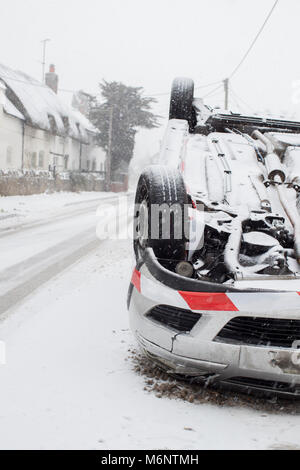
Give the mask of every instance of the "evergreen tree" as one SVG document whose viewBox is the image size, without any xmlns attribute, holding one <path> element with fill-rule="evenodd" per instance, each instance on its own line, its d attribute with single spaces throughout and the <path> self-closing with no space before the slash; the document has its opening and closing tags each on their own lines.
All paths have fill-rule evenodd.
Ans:
<svg viewBox="0 0 300 470">
<path fill-rule="evenodd" d="M 111 165 L 112 175 L 121 172 L 127 172 L 129 164 L 133 156 L 135 142 L 135 138 L 138 128 L 144 128 L 149 129 L 158 127 L 158 117 L 151 112 L 151 105 L 157 101 L 152 98 L 142 96 L 143 88 L 127 86 L 119 82 L 111 82 L 103 81 L 100 85 L 101 92 L 103 99 L 101 103 L 94 101 L 90 110 L 89 117 L 91 121 L 99 131 L 99 143 L 102 148 L 107 151 L 109 146 L 109 139 L 110 121 L 112 126 L 111 153 Z"/>
</svg>

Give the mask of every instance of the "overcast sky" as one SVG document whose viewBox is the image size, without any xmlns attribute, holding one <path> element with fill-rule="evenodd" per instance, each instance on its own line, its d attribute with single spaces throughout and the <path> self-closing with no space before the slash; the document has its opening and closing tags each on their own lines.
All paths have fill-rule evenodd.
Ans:
<svg viewBox="0 0 300 470">
<path fill-rule="evenodd" d="M 75 0 L 9 0 L 1 9 L 0 48 L 0 62 L 41 79 L 42 38 L 51 38 L 47 52 L 47 63 L 55 62 L 60 79 L 60 87 L 64 89 L 84 89 L 90 92 L 96 92 L 98 82 L 102 79 L 122 81 L 130 85 L 143 86 L 148 94 L 168 91 L 173 78 L 178 75 L 193 77 L 197 86 L 223 79 L 231 73 L 246 51 L 275 0 Z M 300 41 L 300 0 L 280 0 L 265 30 L 251 53 L 232 81 L 232 88 L 239 97 L 239 105 L 248 109 L 282 111 L 300 111 L 300 100 L 293 98 L 293 85 L 300 81 L 299 49 Z M 168 97 L 161 97 L 156 110 L 165 115 L 168 105 Z M 221 90 L 207 100 L 211 104 L 222 104 L 223 94 Z M 236 98 L 232 94 L 232 104 L 236 105 Z M 200 90 L 202 95 L 210 88 Z"/>
</svg>

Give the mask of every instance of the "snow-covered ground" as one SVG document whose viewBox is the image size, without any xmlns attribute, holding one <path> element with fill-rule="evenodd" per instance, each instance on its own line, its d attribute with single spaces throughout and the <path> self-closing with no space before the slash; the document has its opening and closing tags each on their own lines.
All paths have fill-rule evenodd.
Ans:
<svg viewBox="0 0 300 470">
<path fill-rule="evenodd" d="M 98 241 L 95 235 L 95 213 L 97 204 L 90 202 L 69 206 L 69 217 L 63 218 L 62 213 L 67 207 L 54 209 L 50 224 L 24 226 L 7 233 L 0 231 L 1 258 L 6 262 L 0 269 L 0 308 L 1 314 L 0 339 L 6 343 L 7 364 L 0 367 L 0 449 L 236 449 L 297 448 L 300 444 L 300 416 L 282 413 L 268 413 L 264 410 L 254 410 L 249 407 L 219 406 L 213 403 L 203 404 L 160 398 L 145 389 L 145 378 L 135 372 L 129 351 L 136 347 L 128 325 L 126 298 L 129 280 L 133 265 L 130 240 Z M 62 203 L 79 202 L 80 198 L 71 202 L 68 195 Z M 25 253 L 17 247 L 23 242 L 26 248 Z M 55 210 L 59 219 L 55 223 Z M 86 211 L 78 212 L 79 206 Z M 124 229 L 128 222 L 124 218 Z"/>
<path fill-rule="evenodd" d="M 44 219 L 52 216 L 52 215 L 56 216 L 58 211 L 66 210 L 73 206 L 81 207 L 80 206 L 85 203 L 95 203 L 110 199 L 116 195 L 114 193 L 100 192 L 57 192 L 55 193 L 47 193 L 28 196 L 22 196 L 0 197 L 0 227 L 2 228 L 18 224 L 21 222 L 26 222 Z"/>
</svg>

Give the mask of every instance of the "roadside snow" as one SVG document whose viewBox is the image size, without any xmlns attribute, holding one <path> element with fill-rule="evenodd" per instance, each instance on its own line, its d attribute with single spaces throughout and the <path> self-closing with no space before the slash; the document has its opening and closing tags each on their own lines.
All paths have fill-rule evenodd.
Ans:
<svg viewBox="0 0 300 470">
<path fill-rule="evenodd" d="M 42 216 L 47 210 L 47 212 L 63 208 L 69 205 L 109 198 L 116 196 L 116 193 L 100 192 L 81 192 L 77 193 L 71 192 L 58 192 L 54 193 L 37 194 L 28 196 L 18 196 L 0 197 L 0 221 L 11 215 L 24 217 L 33 216 Z"/>
<path fill-rule="evenodd" d="M 96 205 L 102 202 L 124 197 L 127 193 L 121 193 L 119 194 L 107 192 L 82 192 L 78 193 L 68 192 L 59 192 L 57 193 L 41 194 L 26 196 L 20 196 L 0 197 L 0 231 L 5 230 L 13 229 L 23 224 L 46 221 L 59 216 L 68 215 L 73 210 Z"/>
</svg>

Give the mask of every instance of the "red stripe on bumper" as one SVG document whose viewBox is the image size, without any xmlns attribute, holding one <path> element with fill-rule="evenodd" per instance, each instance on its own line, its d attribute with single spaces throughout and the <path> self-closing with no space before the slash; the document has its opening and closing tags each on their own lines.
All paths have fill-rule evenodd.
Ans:
<svg viewBox="0 0 300 470">
<path fill-rule="evenodd" d="M 226 294 L 222 293 L 209 293 L 187 292 L 179 292 L 180 294 L 187 303 L 192 310 L 221 311 L 238 311 L 237 307 L 235 306 Z"/>
<path fill-rule="evenodd" d="M 131 282 L 138 291 L 139 292 L 141 293 L 141 274 L 136 268 L 133 273 Z"/>
</svg>

